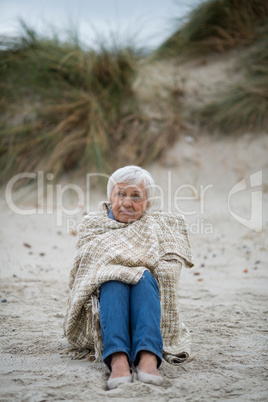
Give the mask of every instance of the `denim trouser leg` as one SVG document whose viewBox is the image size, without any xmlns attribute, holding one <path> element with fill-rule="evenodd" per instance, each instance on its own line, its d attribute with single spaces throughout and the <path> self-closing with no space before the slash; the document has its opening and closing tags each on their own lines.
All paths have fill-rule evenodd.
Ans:
<svg viewBox="0 0 268 402">
<path fill-rule="evenodd" d="M 137 366 L 139 362 L 139 352 L 145 350 L 153 352 L 157 357 L 159 367 L 161 363 L 163 345 L 160 327 L 161 319 L 161 311 L 158 285 L 156 279 L 147 271 L 145 271 L 143 276 L 136 286 L 131 286 L 130 303 L 131 318 L 132 340 L 132 360 L 135 366 Z"/>
<path fill-rule="evenodd" d="M 100 290 L 100 318 L 103 347 L 103 360 L 111 371 L 110 362 L 110 354 L 118 352 L 126 352 L 130 364 L 131 361 L 131 350 L 130 327 L 129 315 L 130 311 L 129 299 L 130 295 L 130 289 L 129 285 L 119 281 L 110 281 L 102 284 Z"/>
<path fill-rule="evenodd" d="M 158 285 L 154 277 L 146 270 L 137 285 L 129 285 L 119 281 L 110 281 L 103 284 L 100 289 L 100 316 L 103 345 L 103 361 L 110 367 L 110 355 L 116 352 L 126 352 L 130 364 L 133 361 L 136 366 L 139 361 L 139 351 L 146 350 L 153 352 L 157 356 L 158 362 L 158 366 L 161 364 L 163 343 L 160 328 L 161 314 Z"/>
</svg>

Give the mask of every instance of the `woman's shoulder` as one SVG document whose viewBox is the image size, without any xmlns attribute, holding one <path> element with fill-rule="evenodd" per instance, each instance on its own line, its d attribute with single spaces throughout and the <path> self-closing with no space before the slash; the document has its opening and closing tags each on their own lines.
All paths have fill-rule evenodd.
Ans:
<svg viewBox="0 0 268 402">
<path fill-rule="evenodd" d="M 105 202 L 101 202 L 99 205 L 98 210 L 86 213 L 83 218 L 81 222 L 82 223 L 98 221 L 102 219 L 102 218 L 106 218 L 107 220 L 109 208 L 109 203 Z"/>
<path fill-rule="evenodd" d="M 92 212 L 86 213 L 83 218 L 83 220 L 94 219 L 97 217 L 101 216 L 102 215 L 100 211 L 94 211 Z"/>
<path fill-rule="evenodd" d="M 95 212 L 90 212 L 83 216 L 83 218 L 79 224 L 78 227 L 78 231 L 83 231 L 87 228 L 91 227 L 92 225 L 94 226 L 99 223 L 102 217 L 102 214 L 98 211 L 93 211 Z"/>
<path fill-rule="evenodd" d="M 147 216 L 156 221 L 161 222 L 169 222 L 174 224 L 175 223 L 185 223 L 185 219 L 184 215 L 178 213 L 174 213 L 158 211 L 148 211 L 146 214 Z"/>
</svg>

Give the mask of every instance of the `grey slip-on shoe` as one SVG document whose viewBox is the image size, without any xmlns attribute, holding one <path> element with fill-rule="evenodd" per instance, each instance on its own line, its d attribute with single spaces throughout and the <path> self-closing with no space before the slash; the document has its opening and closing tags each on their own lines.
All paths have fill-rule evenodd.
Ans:
<svg viewBox="0 0 268 402">
<path fill-rule="evenodd" d="M 132 375 L 128 376 L 113 378 L 109 378 L 107 382 L 107 386 L 109 390 L 117 388 L 120 385 L 124 383 L 132 383 Z"/>
<path fill-rule="evenodd" d="M 142 382 L 144 383 L 156 385 L 160 385 L 163 383 L 163 379 L 162 376 L 158 376 L 146 373 L 142 371 L 138 368 L 136 368 L 137 374 L 137 379 Z"/>
</svg>

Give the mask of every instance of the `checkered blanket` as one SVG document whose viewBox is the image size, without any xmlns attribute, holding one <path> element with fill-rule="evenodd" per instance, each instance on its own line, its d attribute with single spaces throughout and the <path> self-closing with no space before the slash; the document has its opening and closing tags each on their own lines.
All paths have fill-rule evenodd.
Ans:
<svg viewBox="0 0 268 402">
<path fill-rule="evenodd" d="M 124 223 L 113 220 L 108 217 L 108 212 L 111 207 L 110 203 L 102 202 L 99 207 L 99 211 L 86 215 L 78 228 L 78 235 L 77 250 L 70 276 L 70 291 L 64 325 L 65 336 L 71 345 L 81 351 L 87 348 L 94 361 L 101 361 L 102 343 L 100 325 L 98 292 L 102 283 L 112 280 L 117 280 L 133 285 L 137 284 L 146 269 L 157 279 L 159 285 L 161 308 L 161 330 L 164 346 L 163 356 L 166 361 L 175 364 L 188 358 L 190 353 L 190 335 L 188 330 L 179 319 L 178 298 L 178 282 L 182 265 L 190 268 L 194 265 L 188 233 L 183 216 L 171 213 L 146 211 L 140 219 L 131 223 Z"/>
</svg>

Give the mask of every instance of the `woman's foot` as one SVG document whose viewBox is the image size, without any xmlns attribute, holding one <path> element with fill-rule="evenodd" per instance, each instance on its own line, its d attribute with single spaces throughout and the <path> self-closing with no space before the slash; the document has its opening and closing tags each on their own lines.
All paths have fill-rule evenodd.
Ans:
<svg viewBox="0 0 268 402">
<path fill-rule="evenodd" d="M 124 383 L 131 383 L 132 381 L 132 376 L 130 370 L 128 361 L 127 356 L 124 352 L 120 352 L 112 354 L 111 361 L 111 373 L 110 377 L 107 382 L 107 386 L 109 390 L 116 388 L 120 385 Z"/>
<path fill-rule="evenodd" d="M 112 354 L 111 361 L 111 372 L 110 379 L 120 377 L 131 376 L 131 374 L 127 356 L 124 352 L 120 352 Z"/>
<path fill-rule="evenodd" d="M 153 353 L 146 351 L 142 351 L 140 354 L 140 359 L 139 364 L 137 368 L 137 379 L 142 382 L 149 384 L 158 385 L 162 385 L 163 381 L 162 377 L 158 371 L 157 366 L 157 357 Z"/>
<path fill-rule="evenodd" d="M 155 354 L 151 352 L 147 351 L 141 351 L 140 354 L 140 359 L 138 367 L 139 367 L 140 371 L 145 372 L 145 373 L 157 376 L 160 376 L 160 374 L 157 368 L 157 358 Z"/>
</svg>

